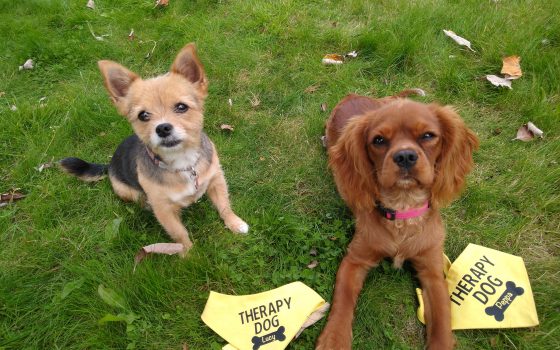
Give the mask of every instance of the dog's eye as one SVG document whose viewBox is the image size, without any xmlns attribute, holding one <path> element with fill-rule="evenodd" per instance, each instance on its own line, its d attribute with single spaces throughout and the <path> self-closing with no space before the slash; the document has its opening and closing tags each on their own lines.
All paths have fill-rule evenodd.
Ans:
<svg viewBox="0 0 560 350">
<path fill-rule="evenodd" d="M 434 133 L 430 132 L 428 132 L 424 133 L 421 137 L 421 140 L 428 141 L 428 140 L 432 140 L 436 135 Z"/>
<path fill-rule="evenodd" d="M 387 142 L 385 138 L 381 136 L 376 136 L 375 138 L 374 136 L 373 143 L 375 145 L 385 145 Z"/>
<path fill-rule="evenodd" d="M 176 103 L 174 111 L 177 113 L 185 113 L 189 108 L 186 104 L 182 103 Z"/>
<path fill-rule="evenodd" d="M 140 111 L 138 115 L 138 119 L 145 122 L 150 120 L 150 115 L 149 113 L 145 111 Z"/>
</svg>

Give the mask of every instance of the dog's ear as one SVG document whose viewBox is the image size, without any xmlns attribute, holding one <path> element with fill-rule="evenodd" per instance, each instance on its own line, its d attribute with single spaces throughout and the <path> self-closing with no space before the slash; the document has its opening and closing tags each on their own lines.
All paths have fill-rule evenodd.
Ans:
<svg viewBox="0 0 560 350">
<path fill-rule="evenodd" d="M 432 205 L 439 207 L 446 205 L 460 193 L 464 184 L 466 175 L 469 173 L 473 166 L 472 154 L 474 150 L 478 149 L 479 143 L 477 136 L 465 124 L 461 118 L 451 106 L 441 106 L 436 104 L 432 104 L 428 106 L 436 115 L 439 121 L 442 132 L 442 150 L 440 155 L 436 161 L 435 178 L 432 188 Z"/>
<path fill-rule="evenodd" d="M 171 67 L 171 72 L 181 75 L 189 81 L 197 86 L 202 93 L 207 94 L 207 90 L 208 84 L 204 69 L 196 53 L 196 47 L 194 43 L 189 43 L 181 50 L 175 59 Z"/>
<path fill-rule="evenodd" d="M 361 117 L 357 117 L 350 121 L 344 128 L 336 144 L 329 148 L 329 165 L 332 169 L 339 193 L 352 210 L 366 210 L 374 208 L 375 200 L 379 195 L 374 165 L 369 158 L 367 150 L 368 136 L 367 130 L 369 123 L 368 115 Z"/>
<path fill-rule="evenodd" d="M 104 79 L 104 84 L 110 95 L 111 99 L 121 114 L 126 116 L 127 108 L 125 101 L 125 99 L 133 82 L 140 77 L 123 66 L 115 62 L 107 60 L 100 60 L 98 65 Z"/>
</svg>

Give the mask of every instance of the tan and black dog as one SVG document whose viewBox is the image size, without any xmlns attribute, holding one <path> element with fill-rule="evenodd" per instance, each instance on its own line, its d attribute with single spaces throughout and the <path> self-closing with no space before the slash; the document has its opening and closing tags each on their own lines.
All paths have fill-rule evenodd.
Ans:
<svg viewBox="0 0 560 350">
<path fill-rule="evenodd" d="M 167 74 L 145 80 L 117 63 L 104 60 L 98 63 L 111 99 L 121 115 L 125 116 L 132 126 L 135 134 L 127 138 L 118 146 L 109 165 L 95 164 L 76 158 L 65 158 L 60 161 L 60 166 L 66 171 L 85 181 L 96 181 L 108 174 L 115 193 L 125 201 L 136 201 L 151 207 L 157 219 L 176 242 L 183 244 L 185 253 L 193 246 L 188 233 L 181 221 L 180 210 L 198 200 L 206 191 L 229 230 L 238 233 L 248 233 L 249 226 L 231 210 L 227 186 L 214 144 L 203 131 L 203 106 L 207 94 L 208 82 L 202 65 L 197 57 L 195 45 L 190 43 L 180 51 Z"/>
</svg>

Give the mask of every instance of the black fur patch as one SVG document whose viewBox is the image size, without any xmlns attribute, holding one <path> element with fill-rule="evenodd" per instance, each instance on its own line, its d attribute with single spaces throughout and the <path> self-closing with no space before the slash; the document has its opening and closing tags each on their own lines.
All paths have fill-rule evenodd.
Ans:
<svg viewBox="0 0 560 350">
<path fill-rule="evenodd" d="M 145 151 L 145 146 L 135 134 L 125 139 L 117 148 L 111 160 L 109 167 L 109 172 L 111 176 L 131 187 L 135 189 L 144 192 L 138 181 L 137 164 L 137 160 Z"/>
<path fill-rule="evenodd" d="M 202 131 L 201 140 L 201 147 L 202 157 L 206 159 L 209 163 L 211 163 L 213 154 L 213 147 L 211 142 L 207 135 L 203 132 Z"/>
<path fill-rule="evenodd" d="M 70 158 L 65 158 L 59 161 L 59 165 L 67 172 L 83 180 L 88 181 L 92 181 L 100 179 L 107 174 L 108 170 L 108 165 L 102 164 L 90 163 L 78 158 L 72 157 L 68 157 Z"/>
</svg>

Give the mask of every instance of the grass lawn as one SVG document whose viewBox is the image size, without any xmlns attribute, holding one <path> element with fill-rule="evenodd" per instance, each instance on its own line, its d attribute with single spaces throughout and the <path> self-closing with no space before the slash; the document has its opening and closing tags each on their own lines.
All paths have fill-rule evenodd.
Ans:
<svg viewBox="0 0 560 350">
<path fill-rule="evenodd" d="M 429 95 L 417 100 L 454 105 L 482 142 L 464 195 L 443 212 L 448 232 L 445 251 L 453 261 L 470 242 L 522 256 L 528 268 L 541 325 L 532 329 L 455 331 L 458 349 L 560 349 L 560 16 L 560 1 L 437 1 L 317 1 L 291 0 L 263 1 L 170 1 L 168 8 L 154 8 L 152 0 L 97 1 L 95 10 L 86 8 L 86 0 L 3 0 L 0 9 L 0 193 L 19 187 L 28 197 L 0 209 L 0 349 L 181 349 L 186 342 L 191 349 L 219 349 L 224 342 L 199 319 L 210 290 L 231 294 L 253 294 L 300 279 L 331 301 L 335 274 L 353 230 L 353 219 L 336 192 L 319 139 L 328 113 L 320 110 L 323 102 L 331 109 L 348 92 L 384 97 L 409 87 L 422 87 Z M 211 85 L 205 113 L 205 130 L 217 146 L 229 186 L 233 207 L 252 227 L 249 236 L 239 237 L 227 231 L 207 198 L 185 210 L 183 218 L 195 244 L 188 258 L 157 256 L 144 260 L 133 273 L 133 259 L 140 246 L 170 240 L 151 213 L 117 199 L 106 180 L 96 184 L 85 184 L 52 168 L 38 172 L 34 166 L 72 155 L 92 161 L 107 162 L 119 142 L 132 131 L 109 102 L 96 61 L 111 58 L 145 77 L 165 73 L 179 49 L 188 42 L 196 42 Z M 423 349 L 425 328 L 417 321 L 413 271 L 393 269 L 385 262 L 370 274 L 359 300 L 354 327 L 354 349 Z M 495 87 L 480 77 L 500 73 L 502 56 L 520 54 L 524 76 L 513 83 L 513 90 Z M 545 138 L 526 143 L 512 140 L 518 127 L 530 120 L 545 131 Z M 288 349 L 312 349 L 324 320 L 304 332 Z M 322 66 L 321 57 L 328 53 L 344 53 L 357 49 L 359 56 L 340 66 Z M 101 284 L 123 298 L 124 310 L 106 304 L 96 291 Z M 127 327 L 125 322 L 97 323 L 105 314 L 134 313 L 138 318 Z M 472 41 L 474 53 L 445 37 L 441 29 L 449 29 Z M 319 265 L 309 270 L 311 248 L 317 248 Z M 30 57 L 36 62 L 34 70 L 17 70 Z M 219 130 L 222 123 L 234 125 L 233 134 Z"/>
</svg>

